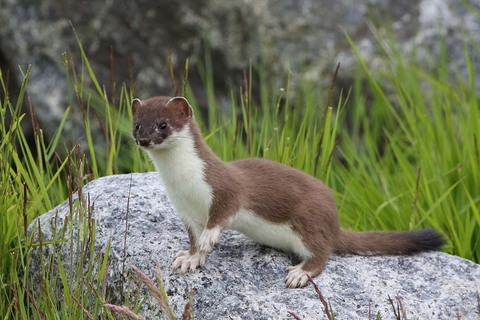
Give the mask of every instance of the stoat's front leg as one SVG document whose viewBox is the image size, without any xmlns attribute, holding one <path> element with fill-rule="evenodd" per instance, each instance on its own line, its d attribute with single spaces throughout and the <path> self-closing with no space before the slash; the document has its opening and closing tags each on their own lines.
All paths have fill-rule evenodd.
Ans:
<svg viewBox="0 0 480 320">
<path fill-rule="evenodd" d="M 223 197 L 217 196 L 212 199 L 213 201 L 210 210 L 208 220 L 206 226 L 203 230 L 198 240 L 198 249 L 201 254 L 205 255 L 211 252 L 213 247 L 219 240 L 221 232 L 229 228 L 234 217 L 239 212 L 240 206 L 236 198 L 228 200 Z"/>
<path fill-rule="evenodd" d="M 206 227 L 202 232 L 198 242 L 198 249 L 200 253 L 205 255 L 211 252 L 213 247 L 219 240 L 220 234 L 222 230 L 223 229 L 219 226 L 215 226 L 215 227 L 210 229 Z"/>
<path fill-rule="evenodd" d="M 195 271 L 198 266 L 202 267 L 205 263 L 205 255 L 207 254 L 202 254 L 198 249 L 198 237 L 199 239 L 202 232 L 202 226 L 198 225 L 189 225 L 185 224 L 189 237 L 190 245 L 190 249 L 188 250 L 178 252 L 174 259 L 172 267 L 172 272 L 179 268 L 181 273 L 191 272 Z"/>
<path fill-rule="evenodd" d="M 173 271 L 180 267 L 182 273 L 195 271 L 198 266 L 202 267 L 205 263 L 205 256 L 212 251 L 213 247 L 219 240 L 221 232 L 229 227 L 231 219 L 238 210 L 238 205 L 229 205 L 217 206 L 214 200 L 214 203 L 210 209 L 208 220 L 205 227 L 203 228 L 199 225 L 195 224 L 188 226 L 186 225 L 190 240 L 190 251 L 180 251 L 175 257 L 173 264 Z M 219 210 L 223 210 L 220 214 Z"/>
<path fill-rule="evenodd" d="M 205 258 L 208 253 L 212 251 L 213 246 L 218 242 L 221 231 L 222 231 L 220 227 L 216 227 L 212 229 L 204 228 L 198 240 L 198 241 L 191 229 L 187 228 L 189 234 L 190 242 L 190 250 L 186 251 L 181 251 L 175 256 L 173 264 L 173 271 L 179 268 L 182 273 L 189 271 L 194 272 L 198 266 L 203 267 L 205 263 Z"/>
</svg>

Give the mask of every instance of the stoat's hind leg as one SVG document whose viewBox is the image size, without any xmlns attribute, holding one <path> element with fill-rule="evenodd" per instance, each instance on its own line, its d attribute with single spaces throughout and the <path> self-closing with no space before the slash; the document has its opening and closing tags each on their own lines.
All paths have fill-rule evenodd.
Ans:
<svg viewBox="0 0 480 320">
<path fill-rule="evenodd" d="M 322 272 L 326 265 L 329 254 L 328 249 L 327 252 L 317 253 L 313 257 L 306 259 L 296 266 L 292 266 L 287 269 L 288 274 L 285 280 L 287 287 L 292 288 L 297 288 L 304 287 L 308 282 L 308 276 L 313 278 Z"/>
</svg>

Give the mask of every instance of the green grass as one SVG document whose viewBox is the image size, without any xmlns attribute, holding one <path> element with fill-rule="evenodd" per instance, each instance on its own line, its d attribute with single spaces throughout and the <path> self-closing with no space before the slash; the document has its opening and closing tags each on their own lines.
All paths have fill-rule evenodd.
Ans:
<svg viewBox="0 0 480 320">
<path fill-rule="evenodd" d="M 386 43 L 396 55 L 389 64 L 393 67 L 378 79 L 374 79 L 365 65 L 361 63 L 363 73 L 359 73 L 368 83 L 373 95 L 372 108 L 376 111 L 369 112 L 361 92 L 355 90 L 354 97 L 356 118 L 362 119 L 353 133 L 340 135 L 346 140 L 340 147 L 348 166 L 339 165 L 333 170 L 336 176 L 334 188 L 342 193 L 340 211 L 350 225 L 358 225 L 358 229 L 371 228 L 404 230 L 432 226 L 445 233 L 450 242 L 446 251 L 474 261 L 480 262 L 480 217 L 479 213 L 480 195 L 478 191 L 480 179 L 480 122 L 473 69 L 467 46 L 464 53 L 469 73 L 468 83 L 460 79 L 453 83 L 448 79 L 448 63 L 443 57 L 431 73 L 403 60 L 392 46 L 392 42 Z M 368 119 L 363 118 L 357 114 L 369 114 Z M 388 97 L 382 86 L 389 87 Z"/>
<path fill-rule="evenodd" d="M 391 38 L 378 36 L 378 40 L 385 50 L 384 61 L 387 68 L 374 77 L 360 57 L 353 87 L 344 89 L 337 102 L 333 103 L 332 88 L 326 88 L 302 78 L 298 89 L 291 89 L 290 74 L 271 82 L 262 64 L 247 69 L 244 82 L 233 85 L 230 97 L 231 111 L 222 112 L 216 99 L 211 62 L 206 50 L 206 63 L 195 66 L 202 76 L 209 103 L 208 118 L 201 120 L 195 97 L 184 76 L 181 90 L 194 107 L 206 140 L 213 150 L 226 161 L 248 157 L 264 157 L 298 168 L 323 180 L 334 189 L 342 228 L 356 230 L 404 230 L 433 227 L 442 232 L 449 240 L 445 251 L 480 263 L 480 120 L 475 90 L 474 66 L 467 41 L 464 50 L 469 79 L 450 78 L 449 63 L 443 50 L 433 68 L 420 66 L 415 58 L 400 55 Z M 63 238 L 70 228 L 61 226 L 54 242 L 56 246 L 78 246 L 83 254 L 74 257 L 81 275 L 76 280 L 61 266 L 42 262 L 43 281 L 38 289 L 29 277 L 31 253 L 47 244 L 36 242 L 26 236 L 26 226 L 36 217 L 69 198 L 87 182 L 98 177 L 117 173 L 154 170 L 145 155 L 130 140 L 130 101 L 135 96 L 132 83 L 120 85 L 115 92 L 107 93 L 97 80 L 79 41 L 78 46 L 83 59 L 82 66 L 75 66 L 70 53 L 64 56 L 65 78 L 71 91 L 65 93 L 69 100 L 69 106 L 55 135 L 47 142 L 40 127 L 34 125 L 35 145 L 29 146 L 20 125 L 29 115 L 21 114 L 20 107 L 27 98 L 25 93 L 31 68 L 19 72 L 24 80 L 18 97 L 8 97 L 5 73 L 0 75 L 0 83 L 5 96 L 1 102 L 0 187 L 0 317 L 19 319 L 41 318 L 50 319 L 115 318 L 104 304 L 109 300 L 102 277 L 108 267 L 106 256 L 93 253 L 94 227 L 87 202 L 71 202 L 72 213 L 84 224 L 84 231 L 79 243 L 70 243 Z M 78 138 L 70 132 L 72 145 L 60 143 L 66 123 L 71 120 L 73 111 L 81 112 L 86 133 L 84 151 L 77 144 Z M 95 124 L 101 128 L 102 141 L 99 147 L 94 147 L 91 129 Z M 92 78 L 93 87 L 86 87 L 84 79 Z M 5 123 L 6 113 L 12 114 L 11 124 Z M 100 276 L 93 279 L 93 268 L 100 270 Z M 55 289 L 63 284 L 60 300 Z M 251 96 L 254 86 L 259 95 Z M 59 259 L 55 255 L 51 258 L 58 263 Z M 281 82 L 283 87 L 272 85 Z"/>
</svg>

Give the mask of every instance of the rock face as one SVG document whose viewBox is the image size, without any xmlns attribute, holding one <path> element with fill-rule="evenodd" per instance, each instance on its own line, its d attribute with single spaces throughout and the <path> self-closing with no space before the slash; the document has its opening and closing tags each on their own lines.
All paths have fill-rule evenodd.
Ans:
<svg viewBox="0 0 480 320">
<path fill-rule="evenodd" d="M 29 92 L 41 123 L 58 123 L 68 103 L 67 88 L 62 53 L 71 47 L 80 74 L 80 55 L 69 21 L 73 23 L 101 85 L 106 84 L 107 92 L 111 92 L 110 53 L 113 47 L 115 60 L 114 74 L 117 84 L 129 83 L 128 57 L 131 57 L 137 96 L 144 98 L 161 94 L 172 94 L 167 58 L 169 47 L 172 52 L 173 65 L 178 77 L 182 72 L 185 59 L 190 58 L 189 80 L 200 104 L 205 105 L 207 101 L 203 83 L 195 63 L 204 60 L 204 39 L 210 43 L 217 100 L 222 104 L 228 104 L 230 91 L 226 84 L 232 78 L 236 88 L 243 84 L 243 70 L 248 69 L 250 59 L 256 67 L 262 59 L 268 74 L 274 79 L 285 79 L 288 69 L 292 70 L 292 86 L 300 77 L 301 69 L 306 70 L 305 76 L 314 81 L 329 82 L 338 61 L 342 63 L 339 81 L 349 88 L 355 59 L 341 27 L 350 35 L 369 64 L 378 68 L 380 46 L 366 23 L 369 19 L 392 28 L 397 40 L 397 46 L 404 53 L 418 47 L 418 56 L 428 61 L 428 52 L 439 53 L 439 35 L 445 35 L 446 50 L 453 69 L 459 69 L 461 74 L 466 74 L 462 39 L 469 31 L 473 44 L 480 41 L 480 23 L 473 12 L 458 0 L 326 0 L 322 1 L 302 0 L 244 0 L 234 1 L 212 0 L 185 0 L 180 2 L 139 0 L 96 1 L 88 2 L 72 0 L 57 1 L 49 0 L 0 0 L 0 67 L 16 71 L 19 64 L 25 69 L 29 63 L 34 67 L 29 86 Z M 47 136 L 56 129 L 56 125 L 44 126 Z M 469 0 L 469 4 L 479 10 L 480 0 Z M 11 91 L 21 81 L 17 78 L 10 85 Z M 286 83 L 280 82 L 277 87 L 283 87 Z M 76 119 L 81 119 L 79 109 Z"/>
<path fill-rule="evenodd" d="M 291 310 L 303 319 L 327 319 L 323 313 L 323 307 L 311 285 L 301 289 L 287 289 L 282 281 L 286 275 L 285 269 L 292 264 L 292 258 L 285 254 L 257 244 L 241 235 L 232 231 L 225 232 L 211 254 L 207 256 L 206 265 L 194 274 L 181 275 L 171 272 L 171 264 L 174 256 L 178 251 L 188 249 L 188 238 L 168 199 L 157 173 L 109 176 L 96 180 L 83 187 L 84 197 L 89 204 L 91 217 L 96 224 L 95 253 L 104 252 L 110 240 L 108 279 L 108 301 L 119 304 L 119 294 L 122 290 L 121 282 L 126 278 L 135 278 L 131 273 L 131 266 L 135 265 L 152 279 L 156 261 L 160 262 L 166 290 L 176 315 L 180 315 L 187 300 L 184 288 L 195 288 L 194 305 L 195 316 L 199 319 L 293 319 L 287 312 Z M 389 295 L 394 301 L 397 294 L 401 299 L 408 319 L 452 319 L 458 316 L 462 319 L 472 319 L 480 317 L 476 293 L 480 290 L 480 265 L 445 253 L 434 252 L 408 257 L 395 257 L 331 256 L 324 272 L 314 280 L 333 309 L 338 319 L 351 319 L 368 318 L 370 305 L 373 319 L 379 311 L 383 318 L 393 318 L 393 311 L 388 299 Z M 40 222 L 43 242 L 52 239 L 55 225 L 62 226 L 67 218 L 71 222 L 76 220 L 69 214 L 69 203 L 67 201 L 35 220 L 28 229 L 34 233 Z M 159 307 L 145 291 L 144 300 L 140 313 L 151 319 L 160 316 Z M 65 245 L 58 249 L 65 270 L 71 270 L 70 261 L 74 248 L 73 257 L 79 257 L 75 246 Z M 38 263 L 39 251 L 32 251 L 32 266 Z M 76 235 L 81 228 L 74 222 L 73 243 L 77 243 Z M 122 291 L 128 296 L 133 297 L 134 285 Z M 47 256 L 52 254 L 53 247 L 45 246 L 43 253 Z M 127 211 L 128 215 L 128 228 L 125 250 L 124 245 Z M 31 276 L 38 279 L 40 271 L 38 267 Z M 124 265 L 130 276 L 122 273 Z"/>
</svg>

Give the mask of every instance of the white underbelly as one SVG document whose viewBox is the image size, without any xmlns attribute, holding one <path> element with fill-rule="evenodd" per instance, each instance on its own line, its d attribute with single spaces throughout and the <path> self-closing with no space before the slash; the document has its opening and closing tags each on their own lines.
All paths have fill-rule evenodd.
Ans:
<svg viewBox="0 0 480 320">
<path fill-rule="evenodd" d="M 241 209 L 232 220 L 230 224 L 230 228 L 240 232 L 255 241 L 281 250 L 293 252 L 304 258 L 312 257 L 313 255 L 304 244 L 300 236 L 293 230 L 291 226 L 285 223 L 274 223 L 260 217 L 253 212 L 245 209 Z"/>
</svg>

